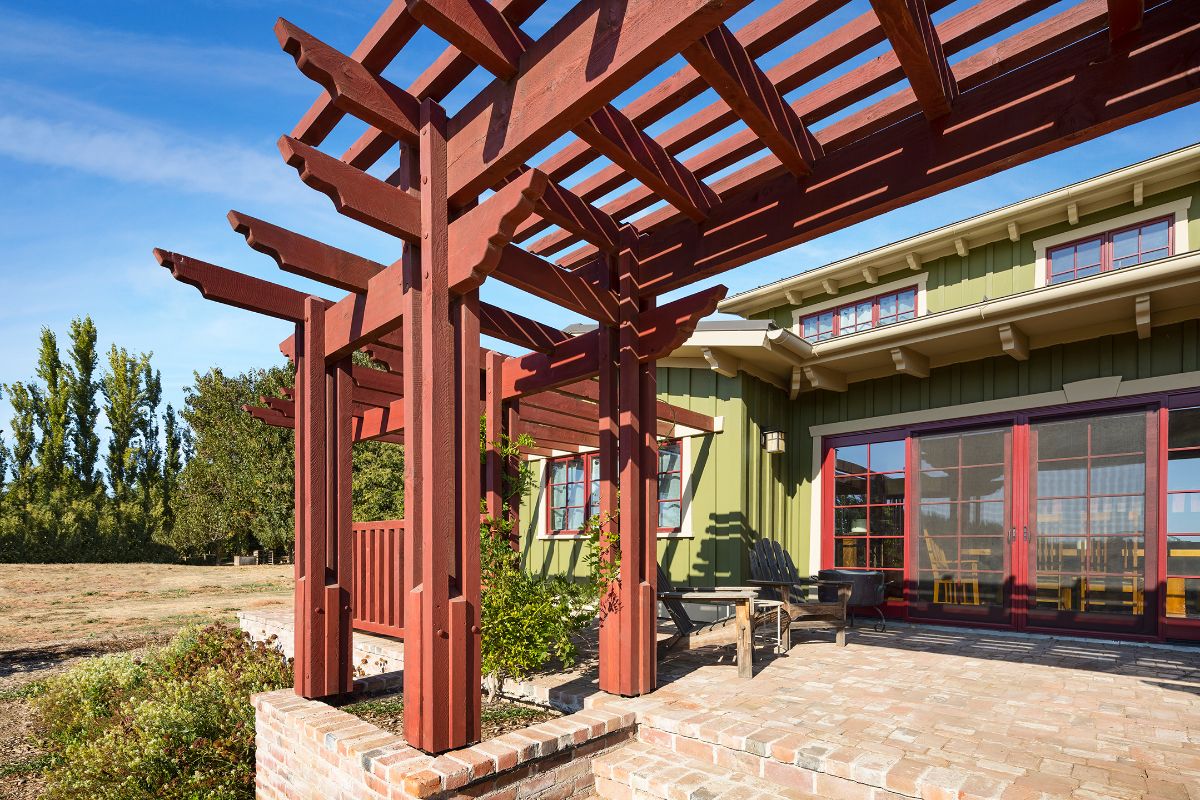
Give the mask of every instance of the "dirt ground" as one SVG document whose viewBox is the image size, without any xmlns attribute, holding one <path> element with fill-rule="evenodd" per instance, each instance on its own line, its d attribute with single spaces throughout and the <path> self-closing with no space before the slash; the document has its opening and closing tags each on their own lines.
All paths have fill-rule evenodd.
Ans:
<svg viewBox="0 0 1200 800">
<path fill-rule="evenodd" d="M 25 697 L 29 684 L 61 671 L 84 657 L 135 650 L 166 641 L 175 632 L 191 622 L 232 621 L 234 612 L 244 609 L 284 608 L 291 605 L 292 566 L 208 567 L 153 564 L 73 564 L 69 565 L 0 565 L 0 800 L 33 800 L 41 789 L 37 766 L 40 754 L 33 736 L 31 713 Z"/>
</svg>

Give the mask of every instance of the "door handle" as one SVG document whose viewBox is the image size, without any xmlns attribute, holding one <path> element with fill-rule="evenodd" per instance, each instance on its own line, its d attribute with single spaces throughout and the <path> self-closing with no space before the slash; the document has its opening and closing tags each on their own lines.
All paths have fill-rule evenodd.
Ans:
<svg viewBox="0 0 1200 800">
<path fill-rule="evenodd" d="M 1030 541 L 1030 536 L 1028 524 L 1023 527 L 1023 537 L 1026 542 Z"/>
<path fill-rule="evenodd" d="M 1010 526 L 1010 533 L 1008 539 L 1009 543 L 1015 542 L 1016 537 L 1015 526 Z"/>
</svg>

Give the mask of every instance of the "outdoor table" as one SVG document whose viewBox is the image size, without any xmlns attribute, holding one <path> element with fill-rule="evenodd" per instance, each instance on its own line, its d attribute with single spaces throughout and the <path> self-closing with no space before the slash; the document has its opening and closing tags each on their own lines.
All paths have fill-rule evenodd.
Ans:
<svg viewBox="0 0 1200 800">
<path fill-rule="evenodd" d="M 706 602 L 731 604 L 735 606 L 735 622 L 737 635 L 736 654 L 739 678 L 751 678 L 753 674 L 753 633 L 751 624 L 752 606 L 757 597 L 758 591 L 751 587 L 727 587 L 725 588 L 683 588 L 658 593 L 658 598 L 664 600 L 676 600 L 686 602 Z"/>
</svg>

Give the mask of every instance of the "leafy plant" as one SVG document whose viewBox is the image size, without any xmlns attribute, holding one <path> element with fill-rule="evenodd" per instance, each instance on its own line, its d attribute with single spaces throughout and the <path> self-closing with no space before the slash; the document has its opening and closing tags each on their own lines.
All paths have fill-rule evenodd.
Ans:
<svg viewBox="0 0 1200 800">
<path fill-rule="evenodd" d="M 583 558 L 599 597 L 608 599 L 611 595 L 613 587 L 620 579 L 621 556 L 620 543 L 620 531 L 617 522 L 619 512 L 606 513 L 589 516 L 580 532 L 588 537 L 589 547 Z M 606 610 L 602 604 L 601 614 Z"/>
<path fill-rule="evenodd" d="M 267 644 L 252 644 L 243 632 L 225 625 L 186 628 L 170 644 L 139 659 L 127 654 L 85 660 L 65 673 L 42 683 L 33 699 L 49 754 L 45 800 L 64 798 L 110 798 L 114 800 L 201 800 L 237 800 L 254 797 L 254 714 L 248 698 L 251 694 L 291 686 L 291 666 Z"/>
<path fill-rule="evenodd" d="M 488 689 L 489 698 L 493 700 L 505 678 L 519 679 L 541 668 L 554 659 L 569 667 L 575 663 L 578 651 L 574 639 L 589 623 L 594 616 L 593 593 L 586 587 L 578 587 L 560 576 L 549 578 L 524 572 L 503 528 L 490 519 L 481 524 L 481 667 Z"/>
</svg>

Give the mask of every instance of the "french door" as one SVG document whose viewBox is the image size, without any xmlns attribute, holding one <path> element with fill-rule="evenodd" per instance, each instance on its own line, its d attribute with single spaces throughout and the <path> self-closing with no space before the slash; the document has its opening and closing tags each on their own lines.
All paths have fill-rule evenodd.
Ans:
<svg viewBox="0 0 1200 800">
<path fill-rule="evenodd" d="M 973 429 L 912 433 L 908 450 L 909 504 L 907 563 L 909 617 L 1010 626 L 1017 628 L 1107 632 L 1135 635 L 1154 634 L 1156 621 L 1157 461 L 1157 414 L 1144 409 L 1050 417 L 1028 415 Z"/>
</svg>

